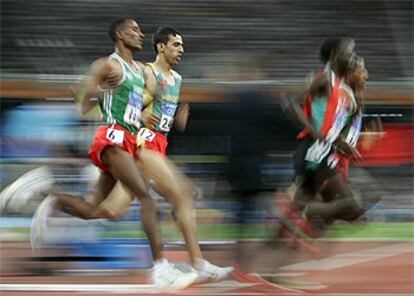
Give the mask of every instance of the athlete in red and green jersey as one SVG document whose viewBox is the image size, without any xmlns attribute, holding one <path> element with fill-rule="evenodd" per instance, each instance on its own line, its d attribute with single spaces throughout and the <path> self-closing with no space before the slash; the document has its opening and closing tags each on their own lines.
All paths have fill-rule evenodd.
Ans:
<svg viewBox="0 0 414 296">
<path fill-rule="evenodd" d="M 180 74 L 173 70 L 173 67 L 179 63 L 184 52 L 182 37 L 175 29 L 167 27 L 162 27 L 153 35 L 153 45 L 157 55 L 156 60 L 145 67 L 146 85 L 146 90 L 148 94 L 152 99 L 142 113 L 141 117 L 143 125 L 139 132 L 139 136 L 146 149 L 157 151 L 165 157 L 166 153 L 166 148 L 168 143 L 167 138 L 169 132 L 173 124 L 179 132 L 184 130 L 187 122 L 189 111 L 188 104 L 179 104 L 179 97 L 182 78 Z"/>
<path fill-rule="evenodd" d="M 149 65 L 154 74 L 157 82 L 154 100 L 146 107 L 144 111 L 154 114 L 160 118 L 160 123 L 154 127 L 154 130 L 163 134 L 166 136 L 170 130 L 173 124 L 174 118 L 179 101 L 179 96 L 182 77 L 175 71 L 171 69 L 172 80 L 172 84 L 168 83 L 166 78 L 154 63 L 147 64 Z"/>
</svg>

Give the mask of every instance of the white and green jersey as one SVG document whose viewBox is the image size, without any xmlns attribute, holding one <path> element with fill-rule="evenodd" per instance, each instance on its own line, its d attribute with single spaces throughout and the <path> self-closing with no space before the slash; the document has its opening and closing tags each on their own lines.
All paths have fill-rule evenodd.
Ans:
<svg viewBox="0 0 414 296">
<path fill-rule="evenodd" d="M 118 61 L 121 65 L 123 74 L 121 80 L 116 88 L 104 91 L 102 95 L 99 96 L 99 106 L 105 122 L 109 124 L 120 124 L 124 129 L 136 136 L 137 130 L 140 126 L 140 118 L 143 105 L 144 77 L 142 70 L 136 63 L 135 66 L 139 73 L 135 73 L 130 67 L 117 53 L 114 53 L 109 56 Z"/>
<path fill-rule="evenodd" d="M 156 91 L 154 99 L 144 110 L 153 114 L 160 117 L 160 123 L 156 126 L 155 130 L 165 135 L 167 135 L 171 128 L 179 101 L 179 96 L 182 78 L 178 73 L 173 70 L 171 72 L 174 78 L 174 85 L 169 84 L 163 74 L 159 70 L 152 62 L 148 64 L 153 71 L 156 77 L 157 84 L 156 85 Z"/>
<path fill-rule="evenodd" d="M 349 99 L 349 103 L 348 112 L 345 119 L 345 123 L 344 127 L 341 132 L 341 136 L 353 147 L 356 147 L 360 134 L 362 122 L 362 110 L 358 108 L 358 105 L 356 100 L 354 91 L 346 84 L 344 83 L 340 85 L 340 89 L 341 89 L 348 93 Z"/>
</svg>

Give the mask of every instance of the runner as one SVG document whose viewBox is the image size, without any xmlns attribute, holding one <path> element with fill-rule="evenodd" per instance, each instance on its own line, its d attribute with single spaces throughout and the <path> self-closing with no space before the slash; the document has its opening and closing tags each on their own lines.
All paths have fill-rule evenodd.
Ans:
<svg viewBox="0 0 414 296">
<path fill-rule="evenodd" d="M 304 106 L 304 116 L 295 117 L 308 127 L 299 134 L 300 144 L 295 154 L 296 167 L 299 184 L 294 200 L 289 210 L 283 211 L 289 220 L 309 236 L 319 235 L 313 227 L 301 220 L 301 211 L 305 209 L 304 215 L 309 222 L 318 228 L 337 219 L 354 220 L 363 213 L 363 205 L 360 199 L 353 194 L 346 178 L 349 159 L 360 157 L 356 149 L 362 120 L 362 90 L 368 75 L 362 58 L 357 57 L 352 53 L 354 45 L 352 40 L 342 39 L 326 40 L 321 49 L 321 59 L 324 61 L 328 60 L 325 71 L 316 78 L 316 84 L 312 83 L 309 93 Z M 317 194 L 321 195 L 323 201 L 316 201 Z M 330 82 L 330 87 L 326 89 L 326 81 Z M 297 110 L 290 109 L 291 114 Z"/>
<path fill-rule="evenodd" d="M 107 125 L 99 128 L 89 151 L 89 155 L 92 161 L 101 171 L 95 190 L 93 202 L 83 200 L 68 194 L 60 193 L 54 193 L 43 202 L 35 218 L 35 235 L 45 225 L 44 220 L 53 208 L 60 209 L 84 219 L 112 217 L 112 213 L 100 205 L 106 199 L 118 180 L 140 200 L 140 214 L 144 230 L 148 238 L 154 261 L 152 281 L 159 290 L 185 288 L 193 282 L 198 276 L 196 272 L 183 273 L 173 267 L 164 257 L 162 253 L 160 234 L 155 202 L 148 193 L 148 187 L 135 163 L 136 159 L 140 157 L 137 151 L 136 135 L 140 126 L 141 112 L 144 102 L 144 65 L 133 59 L 133 53 L 142 49 L 142 41 L 144 36 L 135 20 L 130 18 L 122 18 L 110 23 L 109 34 L 115 45 L 115 52 L 108 57 L 102 58 L 93 63 L 82 94 L 80 95 L 84 112 L 96 105 L 96 101 L 90 100 L 95 97 L 99 98 L 98 102 L 103 118 Z"/>
<path fill-rule="evenodd" d="M 331 42 L 325 41 L 321 49 L 321 58 L 326 60 L 326 48 L 327 44 L 331 49 L 325 69 L 317 74 L 304 96 L 306 97 L 302 113 L 294 101 L 283 101 L 287 113 L 301 123 L 306 128 L 298 135 L 299 146 L 295 153 L 295 167 L 299 183 L 291 209 L 295 212 L 301 212 L 310 200 L 314 200 L 318 190 L 323 183 L 332 176 L 336 176 L 335 171 L 337 160 L 332 159 L 335 155 L 333 147 L 339 145 L 349 157 L 357 155 L 356 150 L 345 142 L 340 140 L 339 134 L 345 124 L 345 116 L 350 105 L 349 99 L 339 95 L 342 79 L 351 66 L 354 55 L 354 43 L 352 39 L 344 38 Z M 287 215 L 292 220 L 298 221 L 297 216 L 288 211 Z M 305 223 L 301 223 L 302 230 L 308 230 Z"/>
</svg>

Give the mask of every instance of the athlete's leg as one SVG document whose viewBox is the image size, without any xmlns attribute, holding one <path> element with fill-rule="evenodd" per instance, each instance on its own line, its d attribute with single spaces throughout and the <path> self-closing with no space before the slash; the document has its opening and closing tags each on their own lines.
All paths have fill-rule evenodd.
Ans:
<svg viewBox="0 0 414 296">
<path fill-rule="evenodd" d="M 72 215 L 84 219 L 111 218 L 110 215 L 105 215 L 102 213 L 96 213 L 96 209 L 99 203 L 104 200 L 109 193 L 113 188 L 116 181 L 111 174 L 107 173 L 101 173 L 96 184 L 95 189 L 94 197 L 88 201 L 70 194 L 58 192 L 52 192 L 52 195 L 57 198 L 55 208 L 67 212 Z"/>
<path fill-rule="evenodd" d="M 104 215 L 109 217 L 112 219 L 119 219 L 127 210 L 131 203 L 135 197 L 135 195 L 119 181 L 115 185 L 113 189 L 107 197 L 107 198 L 100 203 L 94 213 L 94 215 Z"/>
<path fill-rule="evenodd" d="M 313 219 L 310 217 L 320 217 L 327 221 L 331 221 L 336 219 L 351 220 L 357 219 L 362 213 L 362 206 L 353 194 L 349 185 L 339 173 L 333 172 L 331 176 L 327 178 L 325 184 L 323 184 L 324 188 L 325 189 L 320 192 L 325 195 L 324 200 L 330 200 L 328 201 L 312 201 L 308 203 L 305 210 L 308 218 Z"/>
<path fill-rule="evenodd" d="M 196 227 L 193 212 L 192 189 L 190 183 L 182 173 L 181 175 L 172 163 L 156 152 L 144 149 L 140 154 L 139 163 L 145 176 L 154 182 L 156 191 L 165 197 L 173 206 L 177 224 L 183 234 L 185 240 L 191 263 L 196 270 L 200 281 L 208 280 L 209 281 L 218 281 L 228 277 L 233 270 L 233 267 L 219 267 L 214 265 L 203 259 L 196 235 Z"/>
<path fill-rule="evenodd" d="M 106 149 L 102 152 L 101 158 L 103 162 L 109 169 L 114 178 L 120 181 L 140 200 L 141 206 L 141 217 L 144 230 L 148 238 L 154 259 L 159 260 L 163 259 L 160 239 L 159 226 L 159 222 L 156 213 L 156 206 L 154 201 L 148 193 L 148 188 L 132 157 L 125 151 L 113 146 Z"/>
<path fill-rule="evenodd" d="M 138 164 L 145 177 L 154 182 L 155 190 L 164 197 L 174 208 L 178 226 L 183 234 L 189 254 L 191 263 L 195 264 L 198 259 L 202 258 L 201 251 L 197 241 L 195 221 L 193 215 L 193 202 L 191 196 L 191 187 L 185 177 L 176 170 L 173 164 L 169 161 L 165 159 L 158 153 L 150 150 L 142 149 L 139 155 Z"/>
</svg>

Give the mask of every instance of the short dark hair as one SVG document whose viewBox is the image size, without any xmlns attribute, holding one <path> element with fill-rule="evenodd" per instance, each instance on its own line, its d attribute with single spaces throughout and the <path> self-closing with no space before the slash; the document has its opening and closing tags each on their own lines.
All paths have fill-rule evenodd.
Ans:
<svg viewBox="0 0 414 296">
<path fill-rule="evenodd" d="M 182 36 L 181 32 L 178 30 L 174 28 L 170 27 L 159 27 L 152 37 L 152 44 L 155 52 L 158 53 L 157 50 L 157 44 L 160 43 L 167 44 L 169 39 L 169 35 L 177 36 L 176 35 Z"/>
<path fill-rule="evenodd" d="M 341 40 L 341 38 L 333 37 L 335 38 L 326 38 L 322 44 L 319 53 L 319 57 L 321 61 L 325 64 L 329 61 L 330 56 L 333 50 L 335 50 L 339 44 Z"/>
<path fill-rule="evenodd" d="M 116 33 L 124 23 L 128 21 L 129 20 L 135 20 L 134 18 L 130 17 L 122 17 L 124 18 L 119 18 L 115 19 L 112 21 L 111 22 L 108 29 L 108 35 L 110 39 L 114 42 L 116 41 Z"/>
</svg>

